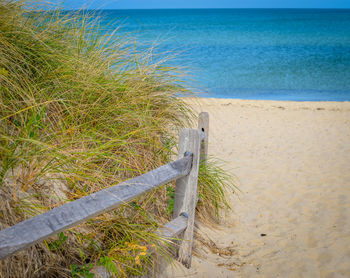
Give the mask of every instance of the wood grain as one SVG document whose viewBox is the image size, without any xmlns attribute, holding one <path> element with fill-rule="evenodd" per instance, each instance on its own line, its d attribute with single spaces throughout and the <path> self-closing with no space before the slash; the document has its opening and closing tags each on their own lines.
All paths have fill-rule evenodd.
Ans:
<svg viewBox="0 0 350 278">
<path fill-rule="evenodd" d="M 183 156 L 185 152 L 189 152 L 193 153 L 193 161 L 191 170 L 188 175 L 178 179 L 176 182 L 174 210 L 174 218 L 176 218 L 183 213 L 188 214 L 188 224 L 183 236 L 183 239 L 180 243 L 178 254 L 178 260 L 184 264 L 189 269 L 191 265 L 192 256 L 193 234 L 195 213 L 195 209 L 197 201 L 197 186 L 200 154 L 201 132 L 197 129 L 183 129 L 180 134 L 179 143 L 179 157 Z"/>
<path fill-rule="evenodd" d="M 178 235 L 180 234 L 186 229 L 188 220 L 189 219 L 182 215 L 179 216 L 168 223 L 158 231 L 158 234 L 165 238 L 173 239 Z"/>
</svg>

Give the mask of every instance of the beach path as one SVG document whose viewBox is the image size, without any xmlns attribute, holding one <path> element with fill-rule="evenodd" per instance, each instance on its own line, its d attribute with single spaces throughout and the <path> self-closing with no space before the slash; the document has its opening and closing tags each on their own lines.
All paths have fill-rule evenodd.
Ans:
<svg viewBox="0 0 350 278">
<path fill-rule="evenodd" d="M 206 111 L 210 113 L 210 135 L 209 153 L 228 162 L 226 168 L 237 177 L 238 185 L 242 192 L 234 196 L 231 200 L 233 211 L 227 214 L 220 225 L 210 228 L 198 223 L 198 233 L 206 239 L 211 239 L 215 248 L 207 248 L 200 240 L 196 241 L 194 250 L 195 254 L 191 269 L 187 270 L 177 264 L 175 269 L 168 269 L 164 277 L 322 277 L 326 278 L 339 277 L 350 277 L 350 102 L 288 102 L 218 99 L 187 99 L 197 112 Z"/>
</svg>

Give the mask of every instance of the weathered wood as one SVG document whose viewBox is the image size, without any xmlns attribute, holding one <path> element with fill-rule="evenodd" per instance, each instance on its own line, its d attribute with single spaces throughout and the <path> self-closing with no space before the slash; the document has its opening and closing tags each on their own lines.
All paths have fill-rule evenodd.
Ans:
<svg viewBox="0 0 350 278">
<path fill-rule="evenodd" d="M 184 264 L 188 268 L 190 268 L 192 256 L 193 235 L 195 211 L 197 196 L 197 185 L 199 164 L 200 152 L 201 132 L 197 129 L 183 129 L 180 134 L 179 143 L 179 156 L 182 157 L 187 150 L 193 153 L 193 159 L 191 171 L 188 175 L 177 180 L 176 184 L 175 193 L 174 214 L 174 218 L 176 218 L 183 213 L 188 214 L 188 224 L 178 250 L 178 260 Z"/>
<path fill-rule="evenodd" d="M 202 133 L 203 131 L 204 135 L 201 142 L 200 157 L 201 160 L 205 161 L 207 160 L 208 152 L 209 131 L 209 113 L 207 112 L 202 112 L 199 114 L 198 123 L 198 128 Z"/>
<path fill-rule="evenodd" d="M 100 191 L 53 209 L 30 219 L 26 220 L 6 229 L 0 231 L 0 260 L 18 251 L 28 247 L 51 236 L 112 209 L 113 209 L 159 186 L 181 177 L 185 176 L 190 172 L 191 168 L 193 155 L 192 154 L 158 168 L 145 174 Z"/>
<path fill-rule="evenodd" d="M 187 226 L 188 218 L 182 215 L 179 216 L 168 223 L 158 231 L 158 234 L 165 238 L 173 239 L 174 238 L 185 230 Z"/>
</svg>

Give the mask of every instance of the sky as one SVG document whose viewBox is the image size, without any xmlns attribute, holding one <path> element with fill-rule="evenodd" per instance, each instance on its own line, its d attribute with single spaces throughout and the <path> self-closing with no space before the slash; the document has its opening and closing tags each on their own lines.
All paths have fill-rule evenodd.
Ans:
<svg viewBox="0 0 350 278">
<path fill-rule="evenodd" d="M 94 9 L 98 8 L 107 9 L 145 9 L 168 8 L 350 8 L 350 0 L 65 0 L 64 7 L 70 9 L 89 8 Z M 56 0 L 56 2 L 61 2 L 60 0 Z"/>
</svg>

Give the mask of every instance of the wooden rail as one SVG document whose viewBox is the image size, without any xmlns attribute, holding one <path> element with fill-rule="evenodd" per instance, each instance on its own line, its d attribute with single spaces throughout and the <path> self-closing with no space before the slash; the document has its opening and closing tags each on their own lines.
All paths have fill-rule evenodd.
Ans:
<svg viewBox="0 0 350 278">
<path fill-rule="evenodd" d="M 176 179 L 174 213 L 174 219 L 157 232 L 164 237 L 171 238 L 183 234 L 183 240 L 179 243 L 178 258 L 187 268 L 191 267 L 194 222 L 195 214 L 195 207 L 197 203 L 197 187 L 199 160 L 206 158 L 207 152 L 208 123 L 209 119 L 208 113 L 201 113 L 199 117 L 199 129 L 183 129 L 180 134 L 179 141 L 179 156 L 177 160 L 134 178 L 63 205 L 7 228 L 0 231 L 0 260 L 13 254 L 62 231 L 70 228 L 110 210 L 114 209 L 147 192 Z"/>
</svg>

